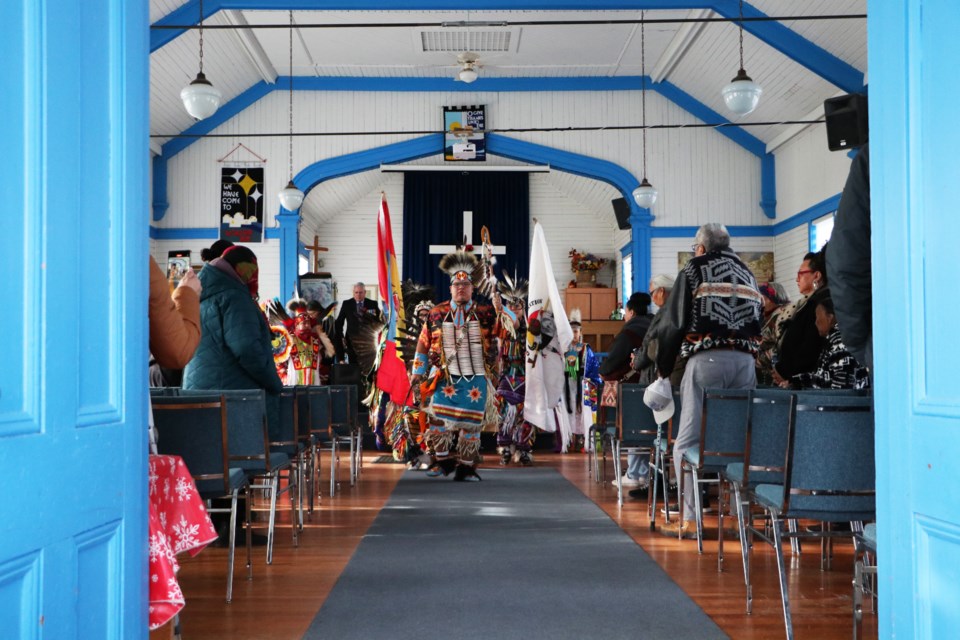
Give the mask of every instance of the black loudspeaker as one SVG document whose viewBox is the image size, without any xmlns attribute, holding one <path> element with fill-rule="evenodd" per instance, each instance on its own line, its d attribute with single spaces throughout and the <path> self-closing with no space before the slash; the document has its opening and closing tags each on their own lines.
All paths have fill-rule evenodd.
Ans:
<svg viewBox="0 0 960 640">
<path fill-rule="evenodd" d="M 631 225 L 629 221 L 630 213 L 630 206 L 626 199 L 621 197 L 612 200 L 612 203 L 618 226 L 618 228 L 622 230 L 631 229 Z"/>
<path fill-rule="evenodd" d="M 864 145 L 868 140 L 868 120 L 867 97 L 862 94 L 850 94 L 824 100 L 824 107 L 828 144 L 828 148 L 832 151 L 852 149 Z"/>
</svg>

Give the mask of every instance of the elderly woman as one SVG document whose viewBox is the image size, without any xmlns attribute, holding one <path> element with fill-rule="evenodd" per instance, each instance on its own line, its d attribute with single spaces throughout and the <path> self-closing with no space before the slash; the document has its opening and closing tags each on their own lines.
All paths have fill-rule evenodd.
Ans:
<svg viewBox="0 0 960 640">
<path fill-rule="evenodd" d="M 815 322 L 815 310 L 818 303 L 830 295 L 827 280 L 823 251 L 806 254 L 797 273 L 797 285 L 802 297 L 795 304 L 784 306 L 775 324 L 778 337 L 778 357 L 772 372 L 774 382 L 779 384 L 795 375 L 812 372 L 816 369 L 819 356 L 826 342 L 817 329 Z"/>
<path fill-rule="evenodd" d="M 814 372 L 797 374 L 788 380 L 779 385 L 783 387 L 825 389 L 866 389 L 869 385 L 869 375 L 867 369 L 861 365 L 845 346 L 838 328 L 833 302 L 829 296 L 820 300 L 815 307 L 815 324 L 820 335 L 825 338 L 826 343 L 818 358 L 818 363 Z"/>
<path fill-rule="evenodd" d="M 784 306 L 790 302 L 788 297 L 782 285 L 776 282 L 769 282 L 759 285 L 759 290 L 763 297 L 763 325 L 761 335 L 761 343 L 757 356 L 757 385 L 770 386 L 774 385 L 773 374 L 773 367 L 778 359 L 778 335 L 776 330 L 779 318 Z"/>
</svg>

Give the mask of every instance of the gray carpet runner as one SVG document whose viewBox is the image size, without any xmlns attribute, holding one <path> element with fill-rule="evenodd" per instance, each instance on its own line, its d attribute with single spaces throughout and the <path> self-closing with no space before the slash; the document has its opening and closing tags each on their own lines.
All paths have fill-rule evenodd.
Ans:
<svg viewBox="0 0 960 640">
<path fill-rule="evenodd" d="M 482 483 L 453 482 L 451 478 L 427 478 L 423 472 L 407 471 L 356 551 L 304 637 L 311 639 L 364 639 L 411 638 L 435 640 L 495 638 L 535 640 L 727 638 L 716 625 L 647 554 L 598 507 L 553 468 L 481 469 Z"/>
</svg>

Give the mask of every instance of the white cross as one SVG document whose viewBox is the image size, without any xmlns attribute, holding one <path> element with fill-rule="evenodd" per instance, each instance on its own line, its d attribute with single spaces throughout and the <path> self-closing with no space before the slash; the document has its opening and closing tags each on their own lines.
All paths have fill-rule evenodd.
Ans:
<svg viewBox="0 0 960 640">
<path fill-rule="evenodd" d="M 472 225 L 473 211 L 463 211 L 463 227 L 466 244 L 472 245 Z M 457 245 L 430 245 L 429 250 L 430 254 L 438 254 L 445 255 L 458 249 Z M 505 255 L 506 251 L 506 247 L 501 245 L 492 245 L 492 251 L 494 255 Z M 473 252 L 477 254 L 482 254 L 482 246 L 475 244 Z"/>
</svg>

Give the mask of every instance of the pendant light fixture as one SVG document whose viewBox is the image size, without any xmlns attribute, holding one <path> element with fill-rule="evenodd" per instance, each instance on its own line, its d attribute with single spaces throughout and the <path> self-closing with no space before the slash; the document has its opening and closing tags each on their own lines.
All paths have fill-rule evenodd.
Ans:
<svg viewBox="0 0 960 640">
<path fill-rule="evenodd" d="M 722 93 L 725 102 L 728 109 L 738 116 L 743 116 L 752 112 L 757 106 L 763 89 L 746 74 L 743 61 L 743 0 L 739 1 L 739 55 L 740 67 L 737 75 L 730 83 L 723 88 Z"/>
<path fill-rule="evenodd" d="M 180 96 L 187 113 L 197 120 L 202 120 L 211 116 L 215 113 L 221 104 L 222 96 L 221 92 L 212 85 L 206 78 L 203 72 L 203 1 L 200 0 L 199 41 L 199 71 L 197 77 L 186 87 L 181 90 Z"/>
<path fill-rule="evenodd" d="M 302 204 L 305 194 L 296 187 L 293 181 L 293 51 L 293 14 L 292 9 L 289 13 L 290 28 L 289 33 L 289 98 L 288 105 L 289 127 L 289 181 L 285 188 L 280 191 L 278 195 L 282 207 L 290 211 L 297 211 Z"/>
<path fill-rule="evenodd" d="M 644 12 L 641 12 L 641 92 L 642 114 L 642 127 L 643 177 L 640 186 L 635 189 L 632 194 L 637 204 L 641 207 L 647 209 L 653 206 L 658 196 L 658 192 L 656 188 L 651 185 L 646 176 L 646 162 L 647 158 L 646 149 L 646 136 L 647 132 L 646 128 L 645 111 L 645 83 L 646 79 L 645 68 L 645 29 Z"/>
</svg>

